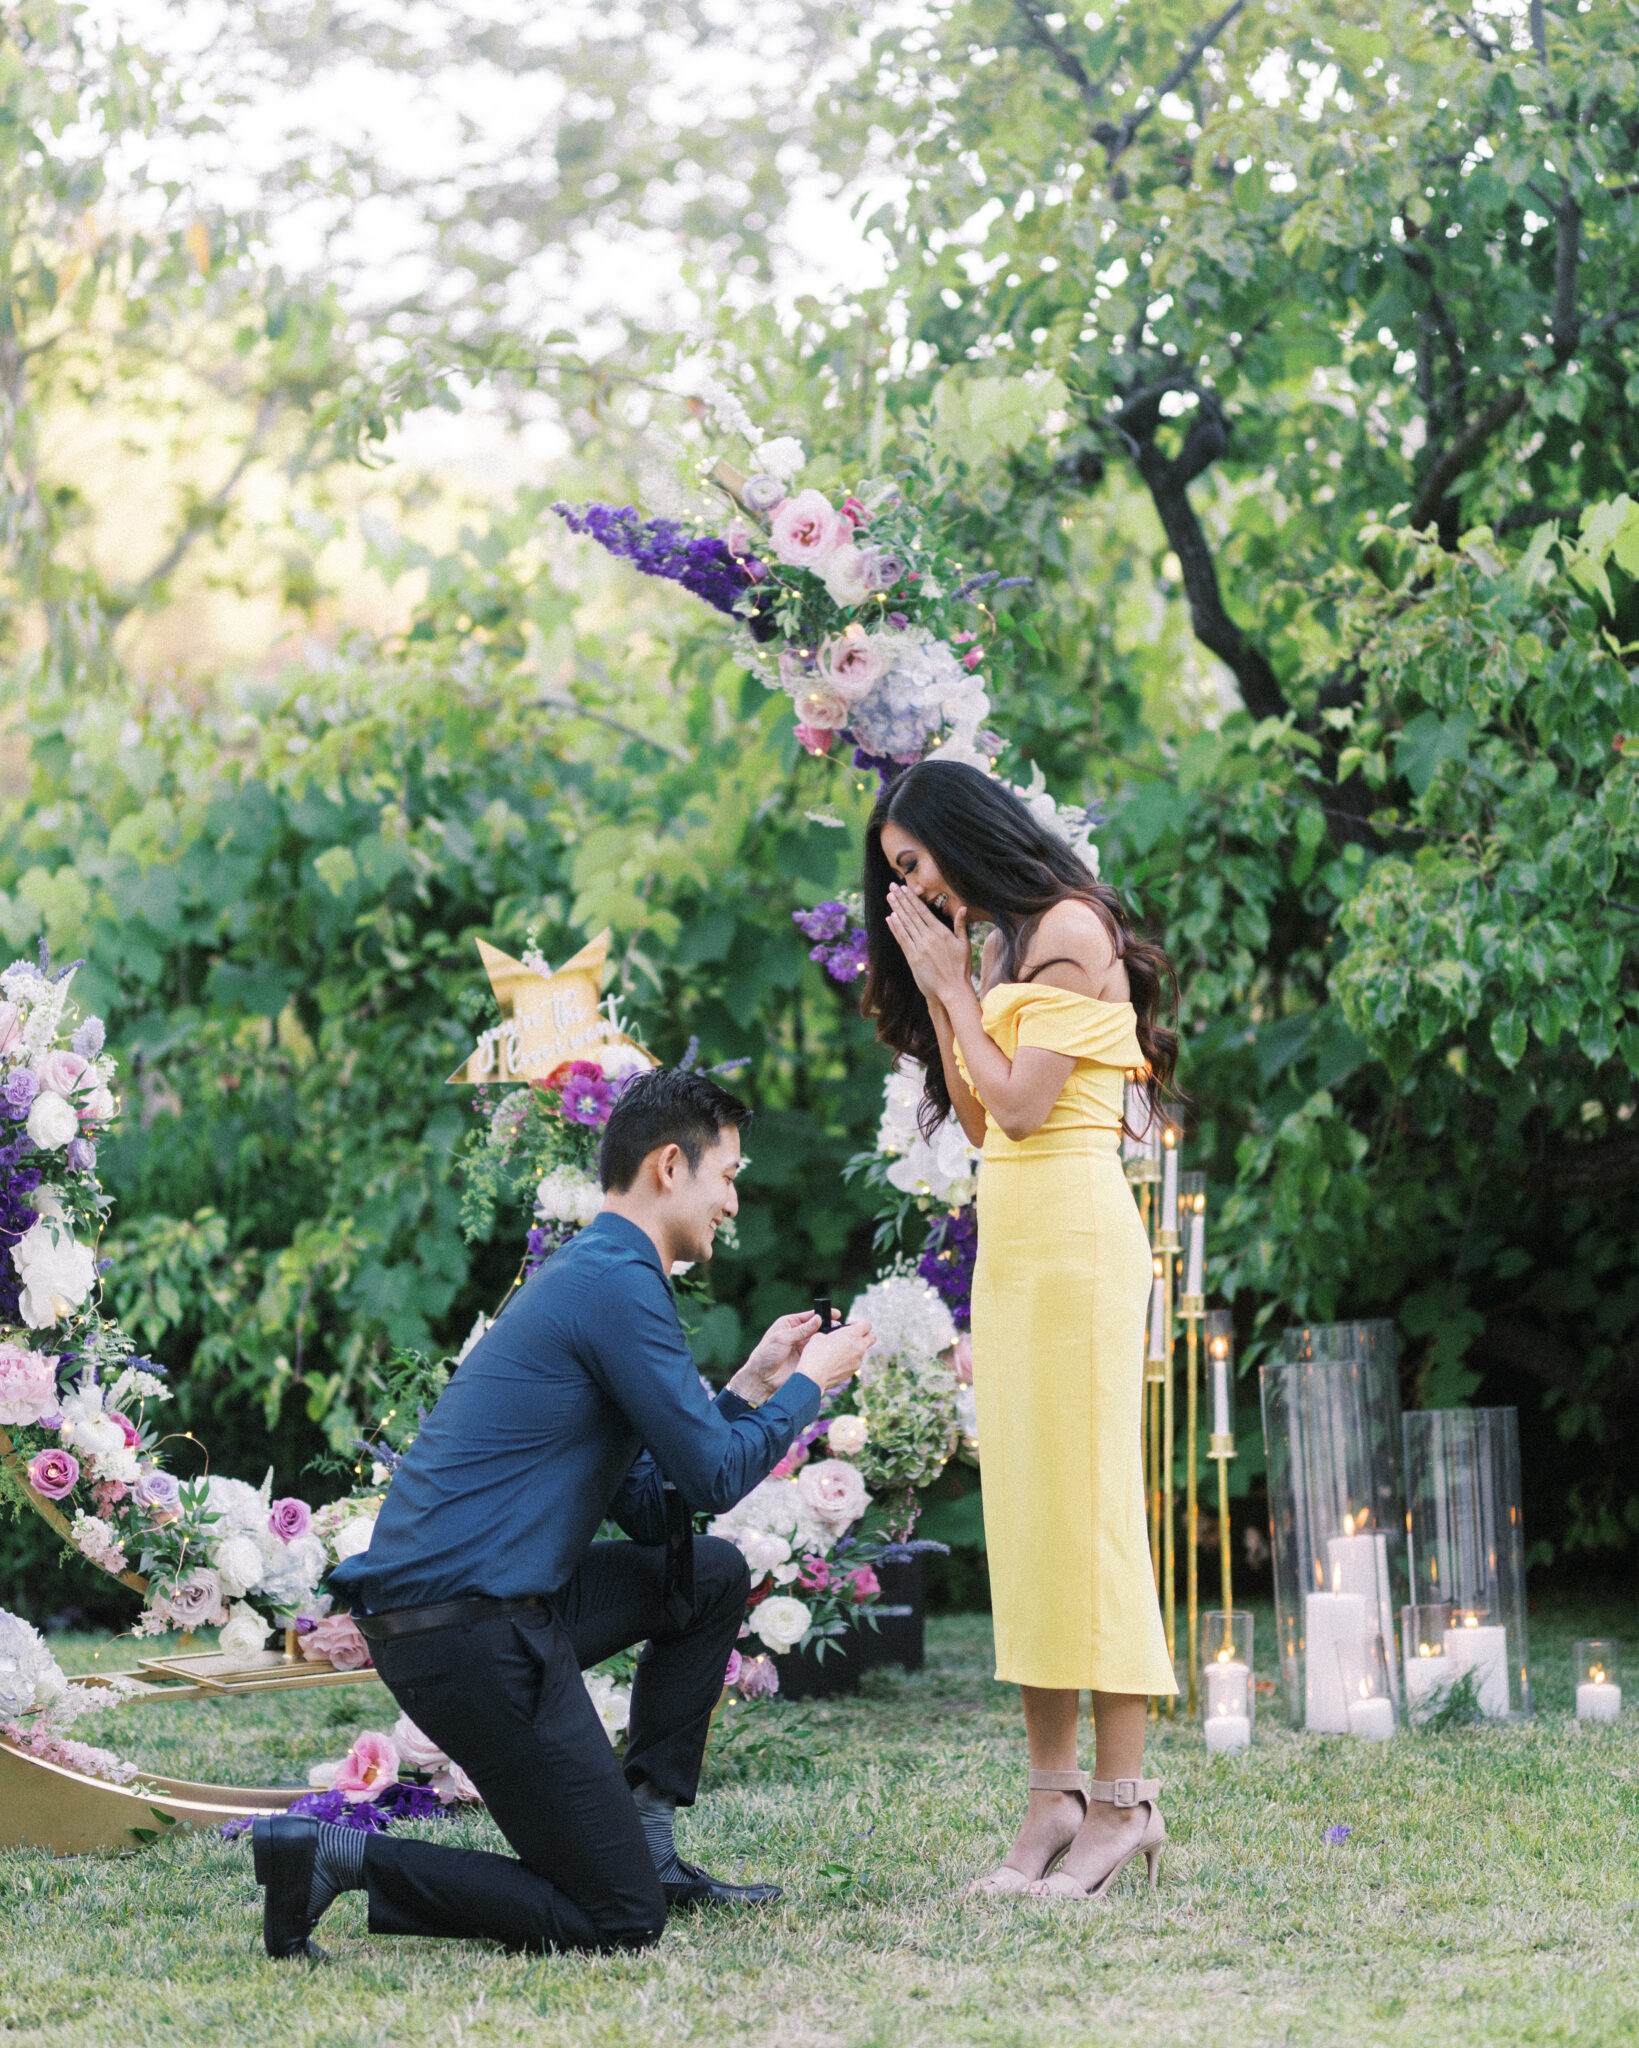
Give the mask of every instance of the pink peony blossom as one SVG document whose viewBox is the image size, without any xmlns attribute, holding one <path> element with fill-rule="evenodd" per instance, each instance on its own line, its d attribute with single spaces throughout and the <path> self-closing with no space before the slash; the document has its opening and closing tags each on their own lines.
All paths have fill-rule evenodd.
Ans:
<svg viewBox="0 0 1639 2048">
<path fill-rule="evenodd" d="M 818 651 L 820 680 L 848 704 L 857 703 L 871 691 L 887 672 L 887 659 L 878 645 L 860 629 L 853 627 L 843 634 L 823 641 Z"/>
<path fill-rule="evenodd" d="M 779 1675 L 772 1657 L 768 1655 L 757 1655 L 742 1660 L 738 1681 L 742 1696 L 748 1700 L 773 1696 L 779 1691 Z"/>
<path fill-rule="evenodd" d="M 444 1752 L 405 1714 L 401 1713 L 390 1734 L 402 1764 L 415 1771 L 432 1772 L 443 1767 L 449 1760 Z"/>
<path fill-rule="evenodd" d="M 724 1675 L 723 1683 L 726 1688 L 738 1684 L 744 1660 L 736 1649 L 730 1652 Z"/>
<path fill-rule="evenodd" d="M 818 490 L 805 490 L 781 504 L 771 520 L 771 539 L 774 552 L 780 561 L 789 566 L 818 570 L 838 547 L 852 536 L 852 525 Z"/>
<path fill-rule="evenodd" d="M 54 1501 L 62 1500 L 70 1494 L 80 1480 L 80 1465 L 73 1455 L 63 1450 L 47 1450 L 39 1453 L 31 1460 L 27 1468 L 29 1484 L 43 1498 Z"/>
<path fill-rule="evenodd" d="M 826 756 L 834 743 L 837 729 L 813 726 L 805 722 L 799 722 L 794 730 L 800 745 L 812 756 Z"/>
<path fill-rule="evenodd" d="M 357 1804 L 373 1798 L 397 1782 L 399 1773 L 399 1753 L 391 1737 L 377 1731 L 365 1731 L 358 1736 L 337 1769 L 332 1786 L 348 1803 Z"/>
<path fill-rule="evenodd" d="M 336 1670 L 353 1671 L 371 1666 L 373 1662 L 368 1644 L 348 1614 L 333 1614 L 325 1617 L 301 1637 L 302 1654 L 306 1660 L 317 1662 L 328 1661 Z"/>
<path fill-rule="evenodd" d="M 268 1521 L 269 1530 L 287 1544 L 309 1533 L 312 1522 L 312 1511 L 306 1502 L 294 1497 L 284 1497 L 272 1503 Z"/>
<path fill-rule="evenodd" d="M 0 1343 L 0 1425 L 32 1425 L 56 1409 L 55 1375 L 56 1355 L 38 1353 L 14 1343 Z"/>
<path fill-rule="evenodd" d="M 878 1597 L 881 1591 L 880 1582 L 873 1568 L 869 1566 L 859 1568 L 849 1575 L 850 1595 L 857 1604 L 864 1604 Z"/>
</svg>

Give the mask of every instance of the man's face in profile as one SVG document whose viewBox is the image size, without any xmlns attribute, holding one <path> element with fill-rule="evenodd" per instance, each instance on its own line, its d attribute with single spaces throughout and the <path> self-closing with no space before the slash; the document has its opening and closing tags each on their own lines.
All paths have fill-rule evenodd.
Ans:
<svg viewBox="0 0 1639 2048">
<path fill-rule="evenodd" d="M 673 1235 L 675 1258 L 698 1262 L 711 1259 L 718 1225 L 738 1213 L 736 1179 L 743 1163 L 739 1130 L 731 1125 L 719 1131 L 715 1144 L 702 1153 L 697 1167 L 690 1173 L 686 1157 L 679 1149 L 676 1171 L 669 1197 L 667 1220 Z"/>
</svg>

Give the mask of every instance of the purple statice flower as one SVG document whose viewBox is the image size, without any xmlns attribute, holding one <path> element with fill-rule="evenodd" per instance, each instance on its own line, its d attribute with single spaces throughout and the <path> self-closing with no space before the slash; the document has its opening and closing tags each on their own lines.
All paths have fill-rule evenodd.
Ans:
<svg viewBox="0 0 1639 2048">
<path fill-rule="evenodd" d="M 576 533 L 588 534 L 607 550 L 645 574 L 678 583 L 721 612 L 736 616 L 741 599 L 766 575 L 766 566 L 752 556 L 736 556 L 721 538 L 695 531 L 681 522 L 662 518 L 643 520 L 634 507 L 616 508 L 596 502 L 577 507 L 559 500 L 552 507 Z M 772 637 L 777 628 L 760 610 L 747 618 L 753 634 L 761 640 Z"/>
<path fill-rule="evenodd" d="M 792 913 L 794 921 L 806 937 L 815 942 L 829 942 L 840 938 L 846 930 L 848 919 L 845 906 L 840 901 L 826 901 L 809 911 L 797 911 Z"/>
<path fill-rule="evenodd" d="M 14 1120 L 25 1119 L 38 1093 L 38 1081 L 28 1068 L 18 1067 L 9 1074 L 0 1093 L 9 1116 Z"/>
<path fill-rule="evenodd" d="M 971 1206 L 940 1216 L 932 1223 L 917 1268 L 918 1275 L 934 1287 L 946 1303 L 959 1327 L 969 1327 L 972 1285 L 977 1249 L 977 1221 Z"/>
<path fill-rule="evenodd" d="M 1330 1826 L 1325 1830 L 1324 1839 L 1327 1844 L 1334 1846 L 1340 1846 L 1350 1838 L 1351 1830 L 1348 1824 L 1337 1823 Z"/>
<path fill-rule="evenodd" d="M 93 1059 L 102 1051 L 106 1036 L 104 1023 L 99 1017 L 88 1017 L 78 1027 L 71 1038 L 71 1048 L 79 1056 L 86 1059 Z"/>
</svg>

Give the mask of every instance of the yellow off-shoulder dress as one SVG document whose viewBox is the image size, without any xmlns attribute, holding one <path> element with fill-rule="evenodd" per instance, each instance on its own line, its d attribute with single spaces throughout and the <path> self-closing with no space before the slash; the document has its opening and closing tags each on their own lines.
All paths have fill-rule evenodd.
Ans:
<svg viewBox="0 0 1639 2048">
<path fill-rule="evenodd" d="M 1125 1071 L 1144 1065 L 1132 1008 L 1040 984 L 1000 983 L 982 1004 L 983 1028 L 1010 1060 L 1022 1045 L 1073 1056 L 1077 1063 L 1042 1128 L 1012 1142 L 988 1115 L 978 1190 L 978 1245 L 972 1299 L 974 1381 L 998 1679 L 1035 1687 L 1169 1695 L 1177 1690 L 1154 1585 L 1146 1528 L 1141 1439 L 1143 1354 L 1152 1269 L 1150 1249 L 1118 1155 Z"/>
</svg>

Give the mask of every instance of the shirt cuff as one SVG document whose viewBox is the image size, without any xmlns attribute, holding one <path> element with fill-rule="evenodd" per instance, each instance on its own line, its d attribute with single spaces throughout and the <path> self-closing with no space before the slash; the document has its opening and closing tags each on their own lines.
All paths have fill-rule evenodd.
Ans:
<svg viewBox="0 0 1639 2048">
<path fill-rule="evenodd" d="M 749 1413 L 754 1412 L 751 1404 L 726 1386 L 715 1395 L 714 1405 L 725 1420 L 732 1422 Z"/>
<path fill-rule="evenodd" d="M 791 1425 L 793 1434 L 804 1428 L 817 1417 L 824 1398 L 823 1392 L 816 1382 L 800 1371 L 793 1373 L 762 1407 L 761 1414 L 777 1414 Z"/>
</svg>

